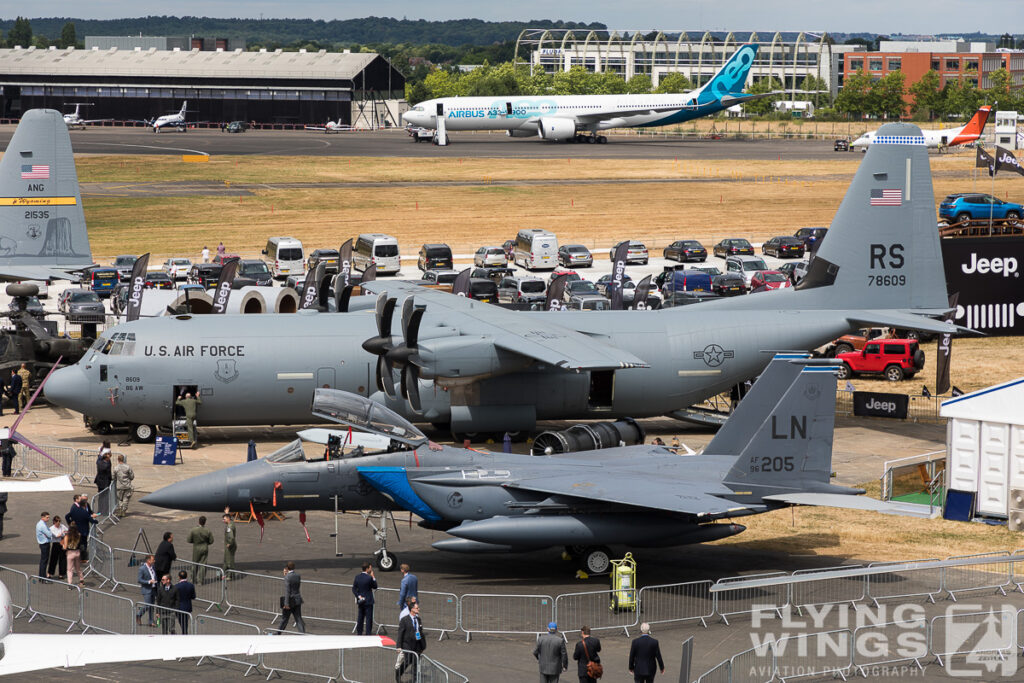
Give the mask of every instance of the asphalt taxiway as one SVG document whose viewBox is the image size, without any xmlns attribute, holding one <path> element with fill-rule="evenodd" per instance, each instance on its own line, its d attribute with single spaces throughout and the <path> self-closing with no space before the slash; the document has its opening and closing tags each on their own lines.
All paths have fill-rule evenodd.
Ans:
<svg viewBox="0 0 1024 683">
<path fill-rule="evenodd" d="M 502 133 L 463 132 L 450 134 L 451 144 L 443 147 L 424 142 L 416 143 L 402 130 L 358 131 L 334 134 L 297 130 L 288 131 L 254 130 L 239 134 L 222 133 L 216 129 L 191 129 L 186 132 L 169 131 L 154 133 L 148 128 L 92 127 L 70 131 L 75 154 L 198 154 L 221 155 L 338 156 L 457 158 L 522 158 L 677 159 L 815 160 L 841 158 L 843 154 L 834 152 L 832 140 L 750 140 L 729 138 L 711 139 L 656 133 L 649 136 L 630 133 L 610 134 L 608 144 L 553 143 L 534 138 L 510 138 Z M 6 148 L 16 126 L 0 126 L 0 146 Z"/>
</svg>

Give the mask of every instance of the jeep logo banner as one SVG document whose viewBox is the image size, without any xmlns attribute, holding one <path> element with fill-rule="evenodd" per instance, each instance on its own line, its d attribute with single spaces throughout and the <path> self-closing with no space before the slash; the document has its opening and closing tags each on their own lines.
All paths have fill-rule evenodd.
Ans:
<svg viewBox="0 0 1024 683">
<path fill-rule="evenodd" d="M 607 291 L 610 301 L 612 310 L 621 310 L 623 307 L 623 285 L 625 278 L 625 271 L 626 261 L 628 257 L 629 241 L 624 241 L 617 246 L 612 259 L 612 277 L 607 286 Z"/>
<path fill-rule="evenodd" d="M 143 292 L 145 286 L 146 276 L 150 254 L 146 253 L 137 259 L 134 265 L 129 282 L 127 302 L 125 311 L 126 321 L 134 321 L 139 319 L 141 312 L 141 307 Z"/>
<path fill-rule="evenodd" d="M 1024 270 L 1024 237 L 1006 237 L 988 238 L 948 238 L 940 240 L 948 291 L 959 293 L 958 304 L 955 308 L 954 321 L 958 325 L 977 330 L 991 336 L 1014 336 L 1024 334 L 1024 290 L 1021 286 L 1021 274 Z"/>
<path fill-rule="evenodd" d="M 906 419 L 908 412 L 909 396 L 902 394 L 898 394 L 867 392 L 853 392 L 854 416 L 867 416 Z"/>
<path fill-rule="evenodd" d="M 217 286 L 215 292 L 212 310 L 212 314 L 223 314 L 227 312 L 227 307 L 233 284 L 236 276 L 239 263 L 239 259 L 231 259 L 226 262 L 221 270 Z"/>
</svg>

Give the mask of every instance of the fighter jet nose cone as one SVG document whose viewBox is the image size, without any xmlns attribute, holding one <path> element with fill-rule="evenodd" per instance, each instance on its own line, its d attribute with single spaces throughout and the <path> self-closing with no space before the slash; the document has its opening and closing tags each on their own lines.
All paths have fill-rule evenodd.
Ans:
<svg viewBox="0 0 1024 683">
<path fill-rule="evenodd" d="M 81 369 L 77 366 L 71 366 L 55 371 L 46 382 L 44 388 L 44 395 L 49 402 L 63 407 L 74 408 L 87 402 L 90 389 L 90 384 Z"/>
<path fill-rule="evenodd" d="M 222 510 L 227 504 L 227 475 L 223 472 L 213 472 L 169 485 L 149 494 L 141 499 L 141 502 L 158 507 L 181 510 L 214 512 Z"/>
</svg>

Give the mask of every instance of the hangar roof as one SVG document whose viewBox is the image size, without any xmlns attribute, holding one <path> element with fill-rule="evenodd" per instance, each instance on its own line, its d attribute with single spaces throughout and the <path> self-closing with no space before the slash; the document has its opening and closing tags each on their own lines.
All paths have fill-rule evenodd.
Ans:
<svg viewBox="0 0 1024 683">
<path fill-rule="evenodd" d="M 967 419 L 1018 425 L 1024 424 L 1024 415 L 1019 407 L 1024 404 L 1024 378 L 1005 383 L 966 394 L 943 402 L 940 411 L 941 417 Z"/>
<path fill-rule="evenodd" d="M 341 79 L 353 79 L 380 55 L 374 53 L 330 53 L 323 50 L 316 52 L 284 52 L 280 50 L 254 52 L 240 51 L 161 50 L 151 49 L 120 50 L 113 48 L 107 50 L 41 49 L 31 48 L 0 49 L 0 73 L 8 75 L 34 75 L 50 77 L 71 76 L 93 77 L 98 76 L 128 77 L 155 76 L 186 78 Z"/>
</svg>

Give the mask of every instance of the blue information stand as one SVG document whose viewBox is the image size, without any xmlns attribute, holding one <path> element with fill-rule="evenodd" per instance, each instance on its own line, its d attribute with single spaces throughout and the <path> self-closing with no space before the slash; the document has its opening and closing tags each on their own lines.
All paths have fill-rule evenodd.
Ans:
<svg viewBox="0 0 1024 683">
<path fill-rule="evenodd" d="M 169 436 L 157 436 L 155 439 L 153 461 L 153 465 L 176 465 L 179 451 L 179 442 L 177 437 Z"/>
</svg>

